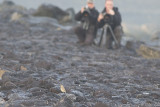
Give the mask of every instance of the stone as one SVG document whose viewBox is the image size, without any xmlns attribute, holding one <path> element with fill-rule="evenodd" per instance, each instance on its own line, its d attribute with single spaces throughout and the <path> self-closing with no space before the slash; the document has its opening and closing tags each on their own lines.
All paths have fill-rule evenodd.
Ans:
<svg viewBox="0 0 160 107">
<path fill-rule="evenodd" d="M 74 22 L 75 23 L 76 22 L 74 16 L 75 18 L 75 12 L 73 8 L 70 8 L 66 10 L 67 11 L 65 12 L 69 14 L 65 16 L 59 21 L 62 25 L 63 23 Z"/>
<path fill-rule="evenodd" d="M 60 22 L 58 23 L 64 24 L 62 23 L 72 22 L 74 19 L 74 15 L 75 13 L 73 9 L 72 8 L 68 9 L 65 11 L 58 7 L 53 5 L 49 5 L 43 4 L 37 9 L 38 10 L 34 12 L 33 15 L 33 16 L 37 16 L 50 17 L 58 20 Z"/>
<path fill-rule="evenodd" d="M 156 47 L 149 46 L 145 45 L 141 45 L 137 51 L 138 53 L 139 54 L 145 58 L 149 58 L 156 59 L 158 58 L 159 60 L 160 56 L 160 48 Z"/>
<path fill-rule="evenodd" d="M 109 107 L 109 106 L 103 103 L 98 103 L 93 107 Z"/>
<path fill-rule="evenodd" d="M 153 34 L 151 38 L 153 41 L 158 40 L 160 40 L 160 31 L 157 31 L 157 32 Z"/>
<path fill-rule="evenodd" d="M 50 87 L 50 92 L 58 94 L 62 92 L 61 91 L 59 87 L 52 87 L 51 89 Z"/>
<path fill-rule="evenodd" d="M 5 73 L 6 72 L 8 71 L 3 70 L 2 71 L 0 67 L 0 79 L 1 81 L 2 77 Z"/>
<path fill-rule="evenodd" d="M 19 12 L 14 12 L 11 16 L 10 22 L 11 21 L 18 21 L 21 17 L 22 19 L 22 14 L 18 13 Z"/>
<path fill-rule="evenodd" d="M 126 45 L 125 47 L 129 50 L 135 52 L 136 52 L 137 48 L 138 50 L 139 48 L 142 44 L 146 44 L 144 42 L 140 41 L 128 41 L 127 40 Z"/>
<path fill-rule="evenodd" d="M 69 14 L 67 13 L 58 7 L 53 5 L 48 5 L 42 4 L 33 15 L 36 16 L 40 16 L 51 17 L 59 20 L 63 17 Z"/>
<path fill-rule="evenodd" d="M 8 0 L 4 0 L 2 4 L 5 5 L 11 6 L 16 4 L 12 1 Z"/>
<path fill-rule="evenodd" d="M 53 106 L 55 107 L 75 107 L 75 105 L 73 101 L 71 101 L 73 100 L 69 98 L 65 96 L 66 97 L 63 97 L 57 102 L 58 103 Z"/>
<path fill-rule="evenodd" d="M 0 4 L 0 9 L 1 15 L 0 16 L 3 20 L 12 21 L 19 21 L 20 18 L 21 20 L 22 15 L 24 17 L 28 17 L 29 15 L 29 11 L 28 13 L 27 9 L 22 6 L 20 6 L 8 1 L 3 2 L 5 3 Z"/>
<path fill-rule="evenodd" d="M 51 63 L 47 61 L 36 61 L 35 64 L 36 67 L 39 68 L 43 68 L 47 70 L 50 70 L 52 66 L 52 63 Z"/>
</svg>

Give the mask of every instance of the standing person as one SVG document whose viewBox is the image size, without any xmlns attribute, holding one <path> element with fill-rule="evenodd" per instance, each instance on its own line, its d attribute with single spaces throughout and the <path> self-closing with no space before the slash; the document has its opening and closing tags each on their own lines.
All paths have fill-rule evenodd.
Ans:
<svg viewBox="0 0 160 107">
<path fill-rule="evenodd" d="M 87 0 L 87 5 L 86 7 L 82 7 L 81 9 L 82 10 L 78 12 L 75 16 L 75 18 L 76 20 L 81 22 L 82 23 L 75 28 L 75 33 L 77 36 L 79 40 L 78 43 L 80 43 L 82 45 L 90 45 L 92 44 L 95 37 L 96 37 L 97 29 L 96 24 L 98 16 L 98 14 L 99 14 L 94 5 L 93 0 Z"/>
<path fill-rule="evenodd" d="M 106 48 L 111 49 L 113 48 L 113 41 L 117 43 L 115 43 L 115 48 L 119 48 L 121 45 L 121 40 L 123 33 L 122 27 L 121 24 L 121 20 L 122 22 L 121 16 L 119 12 L 117 7 L 113 7 L 113 0 L 106 0 L 105 3 L 105 7 L 103 11 L 101 11 L 103 12 L 99 14 L 98 19 L 98 27 L 101 28 L 103 27 L 104 30 L 106 30 L 105 27 L 105 25 L 109 25 L 111 28 L 115 37 L 112 37 L 114 36 L 110 33 L 112 32 L 107 30 L 108 31 L 106 36 Z"/>
</svg>

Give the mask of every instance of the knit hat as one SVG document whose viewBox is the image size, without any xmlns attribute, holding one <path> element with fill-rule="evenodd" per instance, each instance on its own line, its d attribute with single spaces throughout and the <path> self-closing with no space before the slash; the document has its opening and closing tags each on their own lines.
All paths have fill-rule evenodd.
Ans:
<svg viewBox="0 0 160 107">
<path fill-rule="evenodd" d="M 87 0 L 87 3 L 93 3 L 93 0 Z"/>
<path fill-rule="evenodd" d="M 112 0 L 104 0 L 107 1 L 114 1 Z"/>
</svg>

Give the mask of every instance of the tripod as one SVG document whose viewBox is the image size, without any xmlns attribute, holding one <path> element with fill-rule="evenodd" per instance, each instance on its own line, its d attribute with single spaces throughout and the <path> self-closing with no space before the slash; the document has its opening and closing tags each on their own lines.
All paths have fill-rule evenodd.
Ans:
<svg viewBox="0 0 160 107">
<path fill-rule="evenodd" d="M 111 27 L 109 24 L 105 24 L 103 28 L 102 33 L 100 39 L 100 41 L 98 45 L 100 47 L 104 47 L 106 44 L 106 37 L 109 30 L 111 34 L 111 36 L 112 36 L 114 40 L 116 45 L 120 45 L 119 44 L 116 37 L 115 36 Z"/>
</svg>

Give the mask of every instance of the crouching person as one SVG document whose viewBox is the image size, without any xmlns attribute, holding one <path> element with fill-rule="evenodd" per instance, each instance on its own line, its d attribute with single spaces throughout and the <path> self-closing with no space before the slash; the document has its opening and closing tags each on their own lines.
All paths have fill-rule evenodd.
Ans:
<svg viewBox="0 0 160 107">
<path fill-rule="evenodd" d="M 113 0 L 106 0 L 105 3 L 105 7 L 103 11 L 99 14 L 98 18 L 98 22 L 97 26 L 100 28 L 103 28 L 103 33 L 102 31 L 101 39 L 99 45 L 102 45 L 101 41 L 105 41 L 106 42 L 102 44 L 104 45 L 105 43 L 105 47 L 109 49 L 118 48 L 121 46 L 121 40 L 123 33 L 122 27 L 121 24 L 121 16 L 119 12 L 117 7 L 113 7 Z M 115 45 L 112 44 L 114 43 Z M 106 40 L 103 40 L 104 39 Z"/>
<path fill-rule="evenodd" d="M 87 0 L 87 5 L 86 7 L 82 7 L 80 12 L 78 12 L 75 16 L 75 18 L 76 20 L 81 22 L 82 23 L 75 28 L 75 33 L 78 37 L 79 41 L 77 42 L 80 43 L 82 45 L 91 45 L 93 43 L 95 36 L 96 38 L 97 29 L 96 24 L 99 12 L 98 14 L 98 12 L 95 8 L 93 1 L 94 0 Z"/>
</svg>

